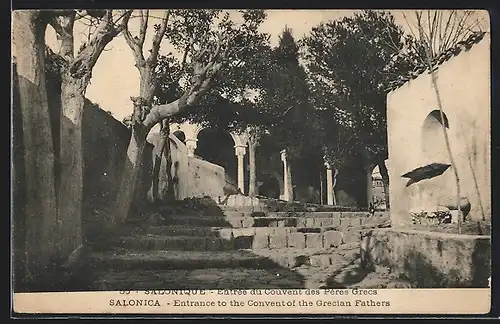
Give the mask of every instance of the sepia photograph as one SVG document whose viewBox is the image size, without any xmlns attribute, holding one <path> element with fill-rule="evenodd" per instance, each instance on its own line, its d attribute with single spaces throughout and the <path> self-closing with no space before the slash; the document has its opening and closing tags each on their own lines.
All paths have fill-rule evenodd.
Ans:
<svg viewBox="0 0 500 324">
<path fill-rule="evenodd" d="M 490 288 L 491 270 L 490 17 L 486 10 L 166 9 L 33 9 L 12 11 L 11 189 L 12 293 L 120 292 L 141 291 L 172 295 L 174 291 L 218 290 L 221 298 L 246 290 L 264 290 L 266 295 L 294 295 L 294 291 L 335 295 L 378 294 L 385 289 L 408 290 L 407 300 L 420 289 Z M 105 299 L 106 306 L 158 306 L 142 297 L 135 299 Z M 373 301 L 343 301 L 334 296 L 314 306 L 375 306 Z M 245 306 L 264 307 L 266 303 L 253 301 Z M 194 302 L 164 307 L 200 306 Z"/>
</svg>

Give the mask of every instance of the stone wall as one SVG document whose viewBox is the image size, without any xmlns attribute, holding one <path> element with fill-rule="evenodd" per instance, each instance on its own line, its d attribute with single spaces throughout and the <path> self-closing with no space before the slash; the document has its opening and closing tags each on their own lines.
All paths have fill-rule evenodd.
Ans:
<svg viewBox="0 0 500 324">
<path fill-rule="evenodd" d="M 405 173 L 434 162 L 450 164 L 441 125 L 436 118 L 436 109 L 439 116 L 439 108 L 430 74 L 425 73 L 387 95 L 387 110 L 389 157 L 390 199 L 392 226 L 405 226 L 411 223 L 410 209 L 433 209 L 443 201 L 453 199 L 456 194 L 454 171 L 451 167 L 439 176 L 406 186 L 409 179 L 401 177 Z M 440 65 L 436 72 L 439 91 L 444 112 L 447 118 L 449 140 L 460 179 L 461 195 L 467 197 L 471 203 L 470 218 L 481 219 L 483 210 L 486 218 L 490 218 L 491 193 L 490 138 L 490 43 L 488 33 L 484 39 L 467 51 L 462 51 L 459 55 Z M 478 182 L 479 196 L 476 188 L 474 180 Z"/>
<path fill-rule="evenodd" d="M 362 245 L 362 258 L 367 266 L 381 266 L 391 268 L 392 272 L 398 273 L 410 281 L 418 288 L 447 288 L 470 287 L 478 288 L 488 286 L 488 279 L 491 275 L 491 242 L 489 236 L 479 235 L 462 235 L 411 230 L 383 229 L 375 229 L 364 237 Z"/>
<path fill-rule="evenodd" d="M 218 165 L 192 157 L 188 157 L 188 168 L 189 172 L 187 174 L 183 175 L 188 183 L 188 193 L 189 197 L 203 197 L 207 196 L 212 197 L 218 197 L 224 194 L 223 190 L 225 183 L 225 172 L 224 168 Z"/>
<path fill-rule="evenodd" d="M 171 173 L 174 180 L 175 178 L 176 193 L 175 197 L 180 200 L 191 197 L 206 197 L 204 196 L 215 197 L 224 195 L 223 189 L 225 185 L 225 169 L 218 165 L 193 157 L 189 157 L 185 144 L 180 141 L 175 135 L 171 134 L 170 139 L 172 166 Z M 153 133 L 148 136 L 148 141 L 154 145 L 159 142 L 159 135 Z M 162 163 L 165 163 L 164 158 Z"/>
<path fill-rule="evenodd" d="M 82 126 L 84 161 L 84 212 L 82 220 L 85 229 L 84 234 L 90 240 L 94 240 L 106 235 L 114 226 L 111 209 L 120 185 L 123 164 L 131 134 L 130 130 L 106 111 L 89 104 L 84 110 Z M 152 161 L 152 155 L 153 145 L 147 143 L 145 148 L 133 202 L 133 207 L 144 202 L 151 183 Z"/>
</svg>

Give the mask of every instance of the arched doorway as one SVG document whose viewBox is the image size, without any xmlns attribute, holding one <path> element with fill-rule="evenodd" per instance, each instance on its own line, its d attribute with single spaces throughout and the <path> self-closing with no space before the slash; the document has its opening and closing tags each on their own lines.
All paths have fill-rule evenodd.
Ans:
<svg viewBox="0 0 500 324">
<path fill-rule="evenodd" d="M 204 128 L 198 133 L 197 140 L 197 147 L 195 151 L 195 155 L 207 161 L 224 167 L 226 174 L 226 180 L 237 185 L 237 159 L 235 153 L 235 143 L 231 135 L 227 132 L 209 128 Z"/>
<path fill-rule="evenodd" d="M 443 125 L 447 128 L 449 128 L 449 122 L 447 116 L 443 113 L 444 118 L 441 118 L 441 114 L 439 110 L 433 110 L 426 118 L 422 126 L 422 137 L 421 148 L 424 155 L 430 162 L 444 162 L 448 161 L 445 137 L 442 129 Z"/>
</svg>

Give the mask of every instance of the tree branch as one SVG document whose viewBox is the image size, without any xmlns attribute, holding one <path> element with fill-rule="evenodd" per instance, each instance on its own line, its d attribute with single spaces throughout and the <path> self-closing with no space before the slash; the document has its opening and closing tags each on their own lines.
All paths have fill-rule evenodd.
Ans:
<svg viewBox="0 0 500 324">
<path fill-rule="evenodd" d="M 126 41 L 128 45 L 132 51 L 137 67 L 140 68 L 144 67 L 146 63 L 143 53 L 142 48 L 139 43 L 135 41 L 129 30 L 128 25 L 132 12 L 133 11 L 128 11 L 124 16 L 121 24 L 122 32 Z"/>
<path fill-rule="evenodd" d="M 79 78 L 91 72 L 100 55 L 106 46 L 122 29 L 115 27 L 112 17 L 112 10 L 106 10 L 106 14 L 102 18 L 98 27 L 89 43 L 85 46 L 73 61 L 70 67 L 70 72 L 73 77 Z"/>
<path fill-rule="evenodd" d="M 153 37 L 152 46 L 149 57 L 147 59 L 147 63 L 150 67 L 154 67 L 155 66 L 157 62 L 159 49 L 160 49 L 160 45 L 166 31 L 169 18 L 170 14 L 170 10 L 166 10 L 162 19 L 160 27 Z"/>
<path fill-rule="evenodd" d="M 76 12 L 72 11 L 65 15 L 57 16 L 53 16 L 49 23 L 53 27 L 57 34 L 57 38 L 61 40 L 61 44 L 59 53 L 68 63 L 72 61 L 74 57 L 74 38 L 73 33 L 75 17 Z"/>
<path fill-rule="evenodd" d="M 149 14 L 149 10 L 147 10 L 146 9 L 145 14 L 143 10 L 141 10 L 141 23 L 140 27 L 138 44 L 141 49 L 142 49 L 145 41 L 147 28 L 148 26 Z"/>
</svg>

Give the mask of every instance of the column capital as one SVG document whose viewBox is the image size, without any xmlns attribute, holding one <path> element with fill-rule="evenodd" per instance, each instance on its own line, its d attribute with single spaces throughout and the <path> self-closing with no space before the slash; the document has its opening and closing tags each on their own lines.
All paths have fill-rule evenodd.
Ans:
<svg viewBox="0 0 500 324">
<path fill-rule="evenodd" d="M 286 151 L 285 149 L 280 151 L 281 156 L 281 160 L 284 162 L 285 162 L 287 157 Z"/>
<path fill-rule="evenodd" d="M 244 156 L 246 153 L 246 145 L 240 144 L 234 146 L 235 150 L 235 152 L 236 156 Z"/>
<path fill-rule="evenodd" d="M 197 147 L 197 141 L 199 140 L 192 138 L 186 138 L 185 140 L 185 144 L 188 152 L 188 156 L 192 157 L 194 156 L 194 152 Z"/>
<path fill-rule="evenodd" d="M 194 138 L 187 138 L 186 137 L 185 142 L 188 142 L 197 143 L 198 139 Z"/>
<path fill-rule="evenodd" d="M 333 169 L 332 168 L 330 163 L 326 161 L 324 161 L 324 163 L 325 167 L 329 170 Z"/>
</svg>

